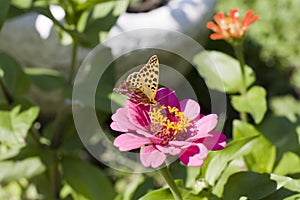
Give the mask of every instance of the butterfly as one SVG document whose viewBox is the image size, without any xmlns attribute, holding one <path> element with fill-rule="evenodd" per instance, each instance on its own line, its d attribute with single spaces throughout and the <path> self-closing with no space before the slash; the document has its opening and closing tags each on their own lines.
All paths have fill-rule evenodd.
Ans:
<svg viewBox="0 0 300 200">
<path fill-rule="evenodd" d="M 156 94 L 158 89 L 159 75 L 159 63 L 158 58 L 156 55 L 152 55 L 148 61 L 138 72 L 134 72 L 129 75 L 128 76 L 126 80 L 127 81 L 122 81 L 118 87 L 114 89 L 114 92 L 122 94 L 127 96 L 133 101 L 137 103 L 142 103 L 146 105 L 154 105 L 158 103 L 155 99 Z"/>
</svg>

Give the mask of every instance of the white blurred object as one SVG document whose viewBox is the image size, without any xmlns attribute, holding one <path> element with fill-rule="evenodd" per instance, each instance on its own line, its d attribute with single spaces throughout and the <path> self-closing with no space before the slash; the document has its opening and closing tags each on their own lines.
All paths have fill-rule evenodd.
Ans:
<svg viewBox="0 0 300 200">
<path fill-rule="evenodd" d="M 34 13 L 29 13 L 6 21 L 0 32 L 0 49 L 6 51 L 17 59 L 23 66 L 56 69 L 65 75 L 68 73 L 71 60 L 71 46 L 62 45 L 59 39 L 58 34 L 54 27 L 53 22 L 45 16 Z M 58 20 L 62 20 L 65 14 L 62 8 L 58 6 L 51 6 L 50 9 L 54 17 Z M 81 61 L 86 57 L 90 50 L 80 49 L 78 56 L 78 60 Z"/>
<path fill-rule="evenodd" d="M 66 75 L 71 61 L 71 46 L 62 45 L 59 40 L 58 35 L 51 22 L 43 17 L 35 13 L 30 13 L 25 15 L 6 21 L 0 33 L 0 49 L 5 50 L 20 61 L 23 65 L 31 67 L 40 67 L 56 69 Z M 121 15 L 109 33 L 109 39 L 124 32 L 144 28 L 151 28 L 164 29 L 181 32 L 193 38 L 197 38 L 200 43 L 205 42 L 207 37 L 205 25 L 208 19 L 212 15 L 215 4 L 215 0 L 171 0 L 168 4 L 146 13 L 125 13 Z M 137 45 L 141 42 L 146 43 L 150 43 L 154 41 L 150 34 L 145 37 L 144 35 L 137 35 L 136 38 L 130 38 L 125 44 Z M 56 6 L 51 8 L 51 12 L 58 20 L 62 20 L 65 14 L 62 9 Z M 122 53 L 123 48 L 127 48 L 124 43 L 115 46 L 111 46 L 113 55 L 118 56 Z M 90 51 L 86 49 L 79 49 L 78 62 L 82 61 Z M 158 46 L 162 43 L 168 43 L 168 35 L 160 35 Z M 162 44 L 165 45 L 175 45 L 174 48 L 176 48 L 176 44 Z"/>
<path fill-rule="evenodd" d="M 0 33 L 0 49 L 6 51 L 17 59 L 23 66 L 55 69 L 67 77 L 71 61 L 71 46 L 62 44 L 59 39 L 59 36 L 51 21 L 43 16 L 33 13 L 29 13 L 6 21 Z M 113 39 L 113 37 L 128 31 L 136 30 L 146 28 L 161 29 L 180 32 L 194 38 L 202 44 L 207 40 L 207 31 L 205 27 L 207 21 L 214 12 L 215 0 L 171 0 L 168 4 L 148 12 L 144 13 L 125 13 L 120 16 L 115 24 L 109 32 L 108 39 Z M 117 58 L 122 55 L 130 49 L 139 48 L 141 44 L 152 44 L 157 47 L 168 46 L 173 49 L 180 48 L 190 48 L 179 41 L 173 41 L 168 34 L 162 34 L 159 32 L 152 34 L 156 31 L 145 34 L 135 35 L 129 35 L 130 37 L 121 42 L 110 43 L 109 47 L 111 48 L 113 57 Z M 61 103 L 64 101 L 60 91 L 54 91 L 50 94 L 44 92 L 34 87 L 31 92 L 31 97 L 42 109 L 42 115 L 46 117 L 53 116 Z M 61 8 L 52 6 L 51 11 L 58 21 L 62 21 L 65 14 Z M 79 63 L 87 56 L 90 50 L 88 49 L 79 48 L 77 59 Z M 147 57 L 141 56 L 139 64 L 147 61 Z"/>
<path fill-rule="evenodd" d="M 144 28 L 151 28 L 166 29 L 170 30 L 177 31 L 184 33 L 191 37 L 196 37 L 200 33 L 207 30 L 205 29 L 206 23 L 210 18 L 213 13 L 216 1 L 214 0 L 171 0 L 168 4 L 146 13 L 125 13 L 120 16 L 117 21 L 115 26 L 111 30 L 108 37 L 112 37 L 123 32 Z"/>
<path fill-rule="evenodd" d="M 35 22 L 35 27 L 39 34 L 42 39 L 46 39 L 49 37 L 51 30 L 53 26 L 53 22 L 48 18 L 43 15 L 38 15 Z M 56 20 L 60 21 L 61 20 L 64 18 L 65 14 L 64 10 L 59 6 L 53 5 L 50 6 L 50 11 Z"/>
<path fill-rule="evenodd" d="M 115 24 L 109 32 L 108 39 L 116 38 L 108 45 L 112 50 L 112 55 L 116 58 L 123 56 L 115 64 L 118 72 L 121 74 L 129 70 L 130 63 L 145 63 L 150 56 L 146 48 L 155 49 L 158 51 L 151 51 L 154 53 L 158 53 L 160 60 L 164 60 L 181 73 L 184 74 L 189 70 L 185 63 L 180 59 L 173 56 L 167 55 L 164 56 L 159 50 L 169 50 L 169 52 L 181 55 L 184 53 L 189 60 L 202 49 L 193 49 L 190 45 L 185 42 L 187 41 L 184 37 L 188 36 L 192 39 L 196 40 L 198 43 L 203 44 L 208 40 L 208 30 L 206 26 L 207 21 L 211 19 L 216 2 L 215 0 L 171 0 L 166 5 L 145 13 L 125 13 L 120 16 Z M 132 56 L 129 52 L 138 49 L 139 51 L 138 55 Z M 171 81 L 173 77 L 166 75 L 163 78 Z M 180 37 L 174 32 L 182 33 L 184 36 Z"/>
</svg>

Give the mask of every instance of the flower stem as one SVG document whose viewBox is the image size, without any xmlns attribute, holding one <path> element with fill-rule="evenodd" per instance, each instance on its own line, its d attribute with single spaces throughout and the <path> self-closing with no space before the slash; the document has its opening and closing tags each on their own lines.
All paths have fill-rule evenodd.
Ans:
<svg viewBox="0 0 300 200">
<path fill-rule="evenodd" d="M 167 166 L 163 168 L 162 168 L 159 170 L 161 174 L 169 186 L 170 189 L 173 195 L 175 200 L 182 200 L 181 192 L 180 192 L 171 175 Z"/>
<path fill-rule="evenodd" d="M 64 129 L 66 121 L 70 116 L 72 111 L 72 108 L 70 104 L 66 103 L 65 103 L 58 113 L 54 121 L 54 133 L 51 142 L 51 147 L 55 149 L 57 149 L 61 144 L 64 133 Z"/>
<path fill-rule="evenodd" d="M 245 61 L 243 51 L 243 42 L 240 42 L 240 43 L 233 45 L 234 51 L 237 58 L 239 62 L 240 66 L 241 74 L 242 84 L 240 88 L 240 93 L 243 98 L 246 94 L 247 90 L 246 76 L 245 71 Z M 240 117 L 242 121 L 247 122 L 247 114 L 244 112 L 240 112 Z"/>
<path fill-rule="evenodd" d="M 61 183 L 61 176 L 59 172 L 59 164 L 58 155 L 54 155 L 53 160 L 54 158 L 54 163 L 47 167 L 49 168 L 48 170 L 50 183 L 50 187 L 52 194 L 51 194 L 53 199 L 59 199 L 59 194 L 62 186 Z"/>
<path fill-rule="evenodd" d="M 69 79 L 68 81 L 71 85 L 73 82 L 73 81 L 76 69 L 77 59 L 78 43 L 76 38 L 74 37 L 73 36 L 72 52 L 71 64 L 69 74 Z"/>
</svg>

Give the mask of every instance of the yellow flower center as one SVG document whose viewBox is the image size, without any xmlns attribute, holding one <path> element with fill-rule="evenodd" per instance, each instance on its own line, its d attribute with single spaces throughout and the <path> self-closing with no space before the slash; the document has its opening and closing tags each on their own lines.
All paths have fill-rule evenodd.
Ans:
<svg viewBox="0 0 300 200">
<path fill-rule="evenodd" d="M 163 144 L 167 144 L 167 143 L 175 138 L 177 134 L 187 132 L 187 128 L 191 125 L 191 123 L 188 118 L 183 114 L 185 113 L 178 111 L 180 110 L 176 107 L 167 106 L 162 106 L 158 107 L 154 107 L 149 113 L 152 123 L 152 129 L 156 132 L 155 136 L 163 140 Z"/>
</svg>

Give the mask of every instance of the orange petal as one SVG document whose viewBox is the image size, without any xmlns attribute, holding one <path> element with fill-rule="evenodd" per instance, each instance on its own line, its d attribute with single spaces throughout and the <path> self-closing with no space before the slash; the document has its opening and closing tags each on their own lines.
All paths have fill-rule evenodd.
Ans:
<svg viewBox="0 0 300 200">
<path fill-rule="evenodd" d="M 209 29 L 213 30 L 215 32 L 222 32 L 221 28 L 219 26 L 212 22 L 207 22 L 206 27 Z"/>
<path fill-rule="evenodd" d="M 210 35 L 210 39 L 215 40 L 224 39 L 225 38 L 223 34 L 219 33 L 214 33 Z"/>
</svg>

